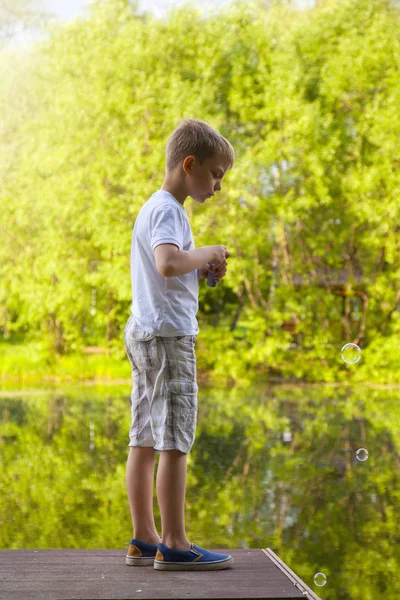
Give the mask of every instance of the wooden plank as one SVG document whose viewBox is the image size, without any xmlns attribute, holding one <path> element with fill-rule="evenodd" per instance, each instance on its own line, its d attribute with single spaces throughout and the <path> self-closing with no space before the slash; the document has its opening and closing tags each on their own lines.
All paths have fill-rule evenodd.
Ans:
<svg viewBox="0 0 400 600">
<path fill-rule="evenodd" d="M 262 550 L 278 568 L 280 568 L 298 589 L 301 591 L 304 598 L 312 600 L 321 600 L 298 576 L 270 549 L 270 548 L 262 549 Z"/>
<path fill-rule="evenodd" d="M 156 600 L 183 599 L 193 600 L 208 599 L 238 599 L 293 600 L 307 597 L 302 591 L 311 591 L 271 550 L 249 549 L 214 549 L 219 552 L 232 554 L 234 561 L 234 568 L 218 571 L 159 571 L 151 567 L 132 567 L 125 564 L 126 550 L 88 550 L 70 549 L 40 550 L 29 549 L 25 550 L 0 550 L 0 597 L 5 600 L 130 600 L 139 598 Z M 308 599 L 320 600 L 311 592 Z"/>
</svg>

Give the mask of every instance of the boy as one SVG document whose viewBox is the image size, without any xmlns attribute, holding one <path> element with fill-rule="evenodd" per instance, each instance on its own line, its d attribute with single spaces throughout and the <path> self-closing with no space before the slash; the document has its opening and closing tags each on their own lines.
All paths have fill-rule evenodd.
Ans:
<svg viewBox="0 0 400 600">
<path fill-rule="evenodd" d="M 234 164 L 234 150 L 225 138 L 202 120 L 186 118 L 173 132 L 167 141 L 165 178 L 162 186 L 141 208 L 136 219 L 132 236 L 131 261 L 132 297 L 131 314 L 124 331 L 125 348 L 131 364 L 134 383 L 131 395 L 132 415 L 126 482 L 135 538 L 131 540 L 125 564 L 140 566 L 149 564 L 160 570 L 205 570 L 230 568 L 234 562 L 231 556 L 207 551 L 192 543 L 185 537 L 184 510 L 186 483 L 186 457 L 194 442 L 197 417 L 197 396 L 195 343 L 199 331 L 196 316 L 198 309 L 198 279 L 206 278 L 211 270 L 216 281 L 221 281 L 226 272 L 229 253 L 224 245 L 206 246 L 196 249 L 184 203 L 188 195 L 202 205 L 221 188 L 220 180 Z M 154 522 L 152 509 L 155 453 L 160 454 L 157 476 L 157 492 L 162 524 L 162 543 Z"/>
</svg>

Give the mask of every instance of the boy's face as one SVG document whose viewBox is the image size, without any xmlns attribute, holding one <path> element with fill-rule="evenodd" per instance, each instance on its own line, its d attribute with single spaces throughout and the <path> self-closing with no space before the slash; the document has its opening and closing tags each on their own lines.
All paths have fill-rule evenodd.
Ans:
<svg viewBox="0 0 400 600">
<path fill-rule="evenodd" d="M 227 171 L 228 166 L 221 157 L 215 157 L 207 160 L 201 165 L 196 160 L 194 156 L 190 155 L 184 159 L 182 166 L 185 176 L 186 189 L 187 195 L 191 196 L 196 201 L 202 204 L 211 196 L 213 196 L 217 191 L 221 191 L 221 181 Z"/>
</svg>

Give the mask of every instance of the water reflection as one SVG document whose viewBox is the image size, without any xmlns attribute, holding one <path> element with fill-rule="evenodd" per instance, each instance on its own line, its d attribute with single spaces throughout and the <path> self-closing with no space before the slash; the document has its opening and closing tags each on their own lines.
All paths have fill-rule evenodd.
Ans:
<svg viewBox="0 0 400 600">
<path fill-rule="evenodd" d="M 271 548 L 312 588 L 315 573 L 323 572 L 327 579 L 321 597 L 336 600 L 378 599 L 397 600 L 400 596 L 400 585 L 396 574 L 400 561 L 398 516 L 400 505 L 400 458 L 399 453 L 400 391 L 386 389 L 315 386 L 278 386 L 249 390 L 200 390 L 196 440 L 188 460 L 186 523 L 188 536 L 201 546 L 212 548 Z M 130 418 L 130 386 L 80 388 L 49 391 L 0 392 L 1 490 L 1 549 L 42 548 L 118 548 L 124 551 L 132 530 L 125 486 L 125 468 L 128 451 Z M 368 461 L 357 461 L 357 451 L 368 448 Z M 156 523 L 160 524 L 156 495 L 154 504 Z"/>
</svg>

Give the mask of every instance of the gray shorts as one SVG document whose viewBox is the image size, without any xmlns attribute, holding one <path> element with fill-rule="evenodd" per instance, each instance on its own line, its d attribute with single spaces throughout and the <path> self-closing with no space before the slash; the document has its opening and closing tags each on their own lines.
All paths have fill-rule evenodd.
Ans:
<svg viewBox="0 0 400 600">
<path fill-rule="evenodd" d="M 194 442 L 197 419 L 197 396 L 195 343 L 198 335 L 192 335 L 169 337 L 159 337 L 142 330 L 131 315 L 124 330 L 125 347 L 132 369 L 133 388 L 131 394 L 131 403 L 132 419 L 129 435 L 130 441 L 129 446 L 146 446 L 153 447 L 158 455 L 161 450 L 177 449 L 188 455 Z"/>
</svg>

